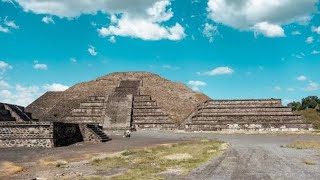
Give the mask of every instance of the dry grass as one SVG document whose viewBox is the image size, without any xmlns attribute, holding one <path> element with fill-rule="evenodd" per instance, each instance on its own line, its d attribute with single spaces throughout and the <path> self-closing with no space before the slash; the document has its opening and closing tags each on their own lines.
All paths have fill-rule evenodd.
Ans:
<svg viewBox="0 0 320 180">
<path fill-rule="evenodd" d="M 315 165 L 317 164 L 313 161 L 309 160 L 305 160 L 302 162 L 308 165 Z"/>
<path fill-rule="evenodd" d="M 14 163 L 10 162 L 3 162 L 2 164 L 1 162 L 0 169 L 0 180 L 1 178 L 1 177 L 13 175 L 23 171 L 24 169 L 20 166 L 19 166 Z"/>
<path fill-rule="evenodd" d="M 63 160 L 55 160 L 45 159 L 41 159 L 40 161 L 39 159 L 39 164 L 43 166 L 50 166 L 61 167 L 65 167 L 68 163 L 67 161 Z"/>
<path fill-rule="evenodd" d="M 318 112 L 314 109 L 305 109 L 307 110 L 295 111 L 295 114 L 297 114 L 301 115 L 305 118 L 307 122 L 313 124 L 315 129 L 320 129 L 320 113 Z"/>
<path fill-rule="evenodd" d="M 174 172 L 174 170 L 180 170 L 175 172 L 186 173 L 216 156 L 222 151 L 226 149 L 227 145 L 221 142 L 217 141 L 197 141 L 195 142 L 191 142 L 175 144 L 167 144 L 149 148 L 145 148 L 136 150 L 129 150 L 122 152 L 120 157 L 108 157 L 104 159 L 96 159 L 92 160 L 91 164 L 107 171 L 114 169 L 121 168 L 127 169 L 128 170 L 118 176 L 112 177 L 112 179 L 159 179 L 164 179 L 160 174 L 167 172 Z"/>
<path fill-rule="evenodd" d="M 320 149 L 320 141 L 296 141 L 292 143 L 285 146 L 285 147 L 299 149 Z"/>
</svg>

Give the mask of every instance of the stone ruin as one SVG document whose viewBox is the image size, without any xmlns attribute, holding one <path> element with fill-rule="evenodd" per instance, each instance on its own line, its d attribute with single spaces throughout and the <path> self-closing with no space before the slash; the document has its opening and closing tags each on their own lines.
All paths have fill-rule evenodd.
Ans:
<svg viewBox="0 0 320 180">
<path fill-rule="evenodd" d="M 0 104 L 0 147 L 26 146 L 33 147 L 49 147 L 69 145 L 81 141 L 88 141 L 105 142 L 111 139 L 103 132 L 112 130 L 147 129 L 157 129 L 172 130 L 179 129 L 191 131 L 247 130 L 262 130 L 275 131 L 312 129 L 311 125 L 305 123 L 301 116 L 294 115 L 289 107 L 283 107 L 280 99 L 234 100 L 212 100 L 202 93 L 196 92 L 181 83 L 167 80 L 158 75 L 146 72 L 125 72 L 121 73 L 114 73 L 104 76 L 92 81 L 77 84 L 63 92 L 48 92 L 25 108 L 18 106 L 6 104 Z"/>
</svg>

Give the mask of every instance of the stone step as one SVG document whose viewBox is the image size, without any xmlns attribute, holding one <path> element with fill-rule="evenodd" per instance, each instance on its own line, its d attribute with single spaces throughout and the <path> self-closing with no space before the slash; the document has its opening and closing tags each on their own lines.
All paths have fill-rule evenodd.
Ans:
<svg viewBox="0 0 320 180">
<path fill-rule="evenodd" d="M 86 107 L 103 107 L 105 105 L 104 101 L 101 101 L 97 102 L 81 102 L 80 105 L 81 108 Z"/>
<path fill-rule="evenodd" d="M 208 108 L 212 109 L 227 108 L 227 109 L 238 108 L 246 109 L 247 108 L 268 108 L 272 107 L 277 108 L 282 106 L 276 105 L 259 104 L 228 104 L 230 105 L 226 104 L 219 105 L 215 104 L 210 104 L 203 107 L 200 107 L 198 108 L 199 110 L 203 108 L 204 109 L 210 109 Z"/>
<path fill-rule="evenodd" d="M 90 96 L 89 99 L 89 101 L 104 101 L 105 99 L 105 97 L 103 96 Z"/>
<path fill-rule="evenodd" d="M 101 142 L 105 142 L 111 140 L 98 126 L 97 128 L 97 125 L 88 124 L 87 127 L 91 129 L 99 138 Z"/>
<path fill-rule="evenodd" d="M 134 124 L 137 130 L 138 129 L 152 129 L 167 130 L 171 130 L 176 129 L 176 125 L 174 124 Z"/>
<path fill-rule="evenodd" d="M 11 116 L 10 111 L 4 109 L 0 109 L 0 116 L 5 116 L 6 115 Z"/>
<path fill-rule="evenodd" d="M 133 116 L 160 116 L 167 115 L 162 112 L 133 112 Z"/>
<path fill-rule="evenodd" d="M 162 110 L 158 107 L 155 108 L 151 107 L 149 108 L 134 108 L 133 111 L 134 115 L 136 113 L 155 113 L 162 112 Z"/>
<path fill-rule="evenodd" d="M 139 101 L 135 102 L 134 100 L 133 105 L 134 109 L 136 107 L 144 107 L 153 106 L 157 106 L 157 102 L 155 101 L 151 101 L 153 100 L 149 101 Z"/>
<path fill-rule="evenodd" d="M 251 124 L 260 123 L 302 123 L 303 121 L 304 120 L 294 119 L 281 120 L 277 119 L 263 119 L 259 120 L 226 120 L 208 121 L 203 121 L 199 120 L 195 121 L 192 121 L 191 124 L 224 124 L 229 124 L 248 123 L 253 123 Z"/>
<path fill-rule="evenodd" d="M 249 99 L 247 100 L 211 100 L 206 102 L 205 105 L 258 105 L 258 106 L 262 105 L 273 106 L 277 105 L 278 106 L 282 106 L 281 101 L 280 99 Z"/>
<path fill-rule="evenodd" d="M 152 116 L 153 115 L 148 115 L 146 116 L 132 116 L 133 121 L 138 120 L 159 120 L 168 119 L 168 116 L 166 115 L 160 115 L 162 116 L 158 115 Z"/>
<path fill-rule="evenodd" d="M 287 107 L 266 107 L 268 108 L 262 107 L 248 107 L 244 108 L 234 107 L 236 108 L 231 107 L 227 107 L 211 108 L 205 107 L 203 108 L 199 108 L 199 112 L 234 112 L 292 112 L 291 108 Z"/>
<path fill-rule="evenodd" d="M 222 116 L 216 115 L 208 115 L 210 116 L 203 115 L 199 115 L 192 118 L 193 121 L 202 120 L 206 121 L 219 120 L 230 120 L 234 121 L 249 120 L 270 120 L 275 119 L 280 120 L 293 119 L 300 120 L 301 118 L 301 116 L 297 115 L 257 115 L 259 116 L 255 115 L 226 115 Z"/>
<path fill-rule="evenodd" d="M 86 114 L 89 115 L 93 114 L 94 115 L 104 115 L 105 113 L 105 108 L 77 108 L 72 110 L 72 114 L 75 115 L 79 114 L 86 115 Z"/>
<path fill-rule="evenodd" d="M 151 100 L 151 96 L 149 95 L 135 95 L 133 99 L 135 101 L 150 101 Z"/>
<path fill-rule="evenodd" d="M 303 129 L 304 130 L 308 130 L 313 127 L 312 126 L 311 124 L 301 123 L 272 123 L 258 124 L 254 124 L 243 123 L 239 124 L 225 124 L 205 125 L 201 125 L 193 124 L 188 126 L 189 131 L 190 130 L 199 131 L 215 131 L 231 129 L 236 129 L 241 130 L 250 129 L 265 130 L 269 130 L 272 128 L 279 128 L 279 130 L 287 128 L 295 129 L 299 130 Z"/>
<path fill-rule="evenodd" d="M 0 121 L 16 121 L 16 119 L 15 118 L 10 116 L 8 117 L 6 117 L 0 116 Z"/>
<path fill-rule="evenodd" d="M 294 114 L 290 111 L 288 112 L 201 112 L 196 115 L 208 115 L 206 116 L 214 115 L 212 116 L 218 115 L 222 116 L 233 115 L 258 115 L 256 116 L 263 115 L 292 115 Z"/>
<path fill-rule="evenodd" d="M 136 119 L 132 121 L 134 122 L 132 123 L 148 123 L 146 124 L 151 123 L 149 124 L 157 123 L 155 124 L 161 123 L 159 124 L 163 123 L 165 124 L 169 123 L 169 124 L 173 123 L 171 120 L 167 119 L 147 119 L 149 120 L 141 119 Z"/>
<path fill-rule="evenodd" d="M 66 121 L 69 121 L 83 123 L 87 123 L 98 122 L 98 123 L 103 120 L 103 117 L 101 116 L 68 116 L 70 117 L 66 117 Z"/>
</svg>

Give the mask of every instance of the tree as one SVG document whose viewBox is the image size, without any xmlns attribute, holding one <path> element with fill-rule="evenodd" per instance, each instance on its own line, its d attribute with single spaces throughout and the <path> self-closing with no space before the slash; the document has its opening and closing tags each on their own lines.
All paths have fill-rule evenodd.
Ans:
<svg viewBox="0 0 320 180">
<path fill-rule="evenodd" d="M 290 103 L 289 102 L 288 107 L 291 107 L 293 111 L 296 111 L 301 109 L 301 107 L 302 107 L 300 102 L 296 102 L 294 101 Z"/>
<path fill-rule="evenodd" d="M 302 109 L 307 109 L 311 108 L 314 109 L 319 104 L 320 100 L 317 96 L 309 96 L 307 97 L 302 99 Z"/>
</svg>

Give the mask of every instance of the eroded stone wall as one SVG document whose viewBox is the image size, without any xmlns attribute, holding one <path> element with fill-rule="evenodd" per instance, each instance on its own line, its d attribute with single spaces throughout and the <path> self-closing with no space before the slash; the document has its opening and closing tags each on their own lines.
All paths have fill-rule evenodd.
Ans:
<svg viewBox="0 0 320 180">
<path fill-rule="evenodd" d="M 42 147 L 49 148 L 54 146 L 53 139 L 53 123 L 47 122 L 0 122 L 0 147 Z"/>
</svg>

